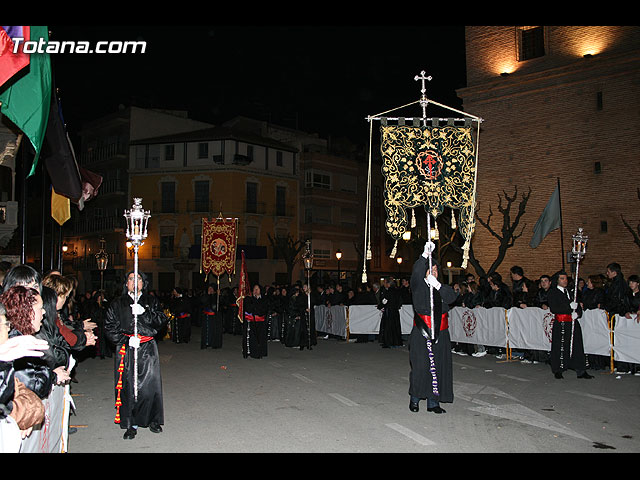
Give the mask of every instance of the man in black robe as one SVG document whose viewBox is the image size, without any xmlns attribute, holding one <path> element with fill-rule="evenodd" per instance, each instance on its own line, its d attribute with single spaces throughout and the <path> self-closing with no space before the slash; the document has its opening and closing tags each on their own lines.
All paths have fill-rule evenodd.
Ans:
<svg viewBox="0 0 640 480">
<path fill-rule="evenodd" d="M 167 318 L 161 310 L 156 297 L 146 293 L 147 282 L 144 274 L 138 273 L 138 301 L 134 302 L 134 288 L 135 274 L 130 272 L 122 295 L 111 302 L 106 312 L 104 329 L 107 340 L 116 346 L 115 362 L 116 406 L 117 411 L 115 420 L 125 432 L 123 439 L 133 439 L 137 432 L 138 427 L 147 427 L 154 433 L 161 433 L 164 422 L 162 387 L 158 349 L 154 338 L 167 322 Z M 135 352 L 137 348 L 137 400 L 135 396 Z M 137 337 L 134 336 L 134 313 L 137 314 Z"/>
<path fill-rule="evenodd" d="M 189 343 L 191 336 L 191 314 L 192 306 L 190 298 L 186 297 L 183 290 L 179 287 L 175 287 L 172 292 L 171 310 L 175 318 L 172 330 L 172 340 L 176 343 Z"/>
<path fill-rule="evenodd" d="M 268 355 L 268 341 L 266 321 L 268 311 L 268 305 L 266 300 L 261 294 L 261 288 L 258 284 L 253 287 L 252 296 L 244 298 L 243 345 L 243 354 L 244 358 L 250 357 L 258 359 Z"/>
<path fill-rule="evenodd" d="M 402 301 L 400 291 L 394 284 L 391 278 L 385 278 L 381 291 L 380 302 L 377 309 L 382 310 L 382 316 L 380 325 L 379 340 L 383 348 L 389 348 L 403 345 L 400 318 L 400 310 L 402 306 Z"/>
<path fill-rule="evenodd" d="M 586 372 L 586 358 L 584 352 L 583 339 L 580 324 L 577 320 L 581 316 L 582 312 L 580 305 L 575 303 L 568 287 L 568 276 L 563 270 L 554 275 L 551 287 L 548 292 L 547 299 L 549 309 L 554 316 L 552 331 L 552 340 L 550 358 L 551 369 L 556 379 L 563 379 L 562 371 L 572 368 L 576 373 L 578 378 L 589 379 L 593 377 Z M 574 327 L 572 343 L 572 322 Z"/>
<path fill-rule="evenodd" d="M 414 325 L 409 338 L 409 355 L 411 369 L 409 379 L 410 410 L 416 413 L 419 409 L 419 400 L 427 399 L 427 411 L 437 413 L 446 413 L 440 406 L 440 402 L 447 403 L 453 402 L 453 382 L 451 344 L 448 328 L 448 312 L 451 304 L 455 302 L 457 295 L 451 286 L 440 283 L 437 278 L 439 271 L 438 266 L 434 261 L 431 272 L 429 272 L 429 255 L 436 246 L 431 242 L 426 242 L 423 254 L 414 262 L 410 283 L 414 313 Z M 433 287 L 433 309 L 431 302 L 430 287 Z M 431 329 L 432 319 L 434 321 L 433 336 Z"/>
<path fill-rule="evenodd" d="M 220 300 L 214 287 L 210 285 L 207 290 L 207 293 L 201 296 L 200 301 L 200 305 L 202 313 L 201 328 L 201 349 L 205 349 L 209 347 L 216 349 L 222 347 L 223 333 L 223 319 L 221 314 L 219 314 L 220 309 L 219 304 Z"/>
</svg>

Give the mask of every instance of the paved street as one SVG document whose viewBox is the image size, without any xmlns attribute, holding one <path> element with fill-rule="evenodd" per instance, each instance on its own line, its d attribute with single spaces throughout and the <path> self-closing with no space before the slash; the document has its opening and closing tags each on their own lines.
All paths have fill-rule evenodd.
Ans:
<svg viewBox="0 0 640 480">
<path fill-rule="evenodd" d="M 165 412 L 164 431 L 158 435 L 142 428 L 134 440 L 122 440 L 123 431 L 114 422 L 113 359 L 88 359 L 80 362 L 72 392 L 77 412 L 69 421 L 79 429 L 69 437 L 69 453 L 96 453 L 141 452 L 145 453 L 226 452 L 392 453 L 443 452 L 458 453 L 495 452 L 584 452 L 640 452 L 640 377 L 596 372 L 593 380 L 578 380 L 573 372 L 566 372 L 563 380 L 555 380 L 547 365 L 500 361 L 490 354 L 482 358 L 454 355 L 454 404 L 442 404 L 448 413 L 441 415 L 426 412 L 426 403 L 421 402 L 421 412 L 413 413 L 408 410 L 408 352 L 406 348 L 382 349 L 378 343 L 350 343 L 333 339 L 320 339 L 312 351 L 287 348 L 275 341 L 269 344 L 269 356 L 259 360 L 242 358 L 239 336 L 225 335 L 222 350 L 200 350 L 198 328 L 194 328 L 191 344 L 160 343 Z"/>
</svg>

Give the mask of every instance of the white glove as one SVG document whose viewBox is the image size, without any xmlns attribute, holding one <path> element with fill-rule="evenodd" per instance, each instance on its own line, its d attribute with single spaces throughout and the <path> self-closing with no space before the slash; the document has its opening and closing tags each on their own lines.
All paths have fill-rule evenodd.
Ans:
<svg viewBox="0 0 640 480">
<path fill-rule="evenodd" d="M 435 245 L 433 242 L 429 241 L 428 240 L 425 244 L 424 249 L 422 256 L 425 256 L 423 257 L 428 258 L 431 253 L 435 250 Z"/>
<path fill-rule="evenodd" d="M 137 315 L 142 315 L 145 311 L 145 309 L 139 304 L 134 303 L 134 304 L 131 305 L 132 314 Z"/>
<path fill-rule="evenodd" d="M 382 301 L 382 304 L 385 305 L 386 305 L 388 301 L 385 297 Z"/>
<path fill-rule="evenodd" d="M 577 311 L 577 308 L 578 304 L 574 301 L 570 303 L 570 308 L 575 311 L 576 309 Z"/>
<path fill-rule="evenodd" d="M 573 311 L 571 315 L 573 320 L 575 320 L 579 317 L 578 316 L 577 312 Z"/>
<path fill-rule="evenodd" d="M 425 280 L 426 283 L 431 286 L 437 290 L 441 289 L 441 284 L 436 278 L 436 277 L 431 274 L 429 274 Z"/>
<path fill-rule="evenodd" d="M 140 339 L 137 337 L 133 336 L 129 338 L 129 346 L 133 348 L 139 348 L 140 344 Z"/>
</svg>

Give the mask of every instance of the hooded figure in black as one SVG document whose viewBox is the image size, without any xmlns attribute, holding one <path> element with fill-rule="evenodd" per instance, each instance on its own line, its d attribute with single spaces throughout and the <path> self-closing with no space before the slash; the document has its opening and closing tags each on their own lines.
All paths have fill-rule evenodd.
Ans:
<svg viewBox="0 0 640 480">
<path fill-rule="evenodd" d="M 184 291 L 178 287 L 174 287 L 172 294 L 171 311 L 175 318 L 172 330 L 172 340 L 176 343 L 189 343 L 191 336 L 191 314 L 192 307 L 190 299 L 184 295 Z"/>
<path fill-rule="evenodd" d="M 130 439 L 135 437 L 138 427 L 148 427 L 154 433 L 161 433 L 164 422 L 163 402 L 159 355 L 155 337 L 167 323 L 167 318 L 162 311 L 156 297 L 146 292 L 147 284 L 146 275 L 138 273 L 138 303 L 134 304 L 135 273 L 129 272 L 122 295 L 111 302 L 107 310 L 105 320 L 105 335 L 108 341 L 115 345 L 116 418 L 114 423 L 119 423 L 121 428 L 126 430 L 123 438 Z M 138 343 L 137 350 L 137 400 L 135 396 L 135 350 Z M 137 328 L 138 338 L 134 337 L 134 313 L 137 313 Z"/>
<path fill-rule="evenodd" d="M 569 369 L 576 371 L 578 378 L 588 379 L 593 377 L 586 372 L 587 367 L 580 324 L 577 319 L 583 314 L 580 304 L 574 303 L 573 293 L 568 287 L 568 277 L 565 271 L 559 271 L 553 276 L 547 299 L 549 309 L 554 316 L 552 331 L 552 340 L 550 357 L 551 369 L 557 379 L 563 379 L 562 371 Z M 572 323 L 574 324 L 573 343 L 572 339 Z"/>
<path fill-rule="evenodd" d="M 402 301 L 400 289 L 396 288 L 391 278 L 385 278 L 383 285 L 381 289 L 380 302 L 377 308 L 382 311 L 382 315 L 380 327 L 379 340 L 383 348 L 388 348 L 403 345 L 401 327 L 400 314 L 400 310 L 402 306 Z"/>
<path fill-rule="evenodd" d="M 457 295 L 453 288 L 438 281 L 439 268 L 436 262 L 432 261 L 433 270 L 428 274 L 429 255 L 435 247 L 432 242 L 426 242 L 424 251 L 414 264 L 410 283 L 414 313 L 414 325 L 409 338 L 410 378 L 409 394 L 411 398 L 409 407 L 412 412 L 419 411 L 418 402 L 422 399 L 427 399 L 428 412 L 446 413 L 440 406 L 440 402 L 449 403 L 453 402 L 453 382 L 451 348 L 448 326 L 448 312 L 451 304 L 455 302 Z M 433 286 L 433 310 L 430 297 L 430 286 Z M 431 324 L 434 320 L 434 334 L 432 337 Z"/>
</svg>

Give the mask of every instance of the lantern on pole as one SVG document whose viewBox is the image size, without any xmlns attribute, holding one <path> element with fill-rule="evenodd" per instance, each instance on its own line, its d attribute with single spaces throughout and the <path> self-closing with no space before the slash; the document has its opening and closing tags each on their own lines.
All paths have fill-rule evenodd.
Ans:
<svg viewBox="0 0 640 480">
<path fill-rule="evenodd" d="M 100 290 L 102 291 L 104 288 L 103 282 L 104 284 L 103 275 L 106 269 L 108 264 L 108 255 L 105 250 L 105 242 L 104 238 L 100 238 L 100 250 L 95 254 L 96 259 L 97 267 L 100 272 Z"/>
<path fill-rule="evenodd" d="M 311 297 L 310 276 L 310 272 L 313 267 L 313 256 L 311 252 L 310 245 L 311 241 L 307 239 L 305 252 L 303 256 L 304 267 L 307 272 L 307 295 L 308 299 L 307 326 L 307 330 L 308 348 L 311 349 L 310 339 L 311 337 L 310 323 L 311 311 Z"/>
<path fill-rule="evenodd" d="M 580 261 L 586 255 L 586 247 L 588 239 L 588 236 L 584 235 L 582 227 L 578 227 L 578 233 L 572 236 L 572 249 L 571 253 L 574 258 L 575 256 L 576 264 L 574 298 L 571 306 L 572 310 L 572 322 L 571 339 L 569 357 L 570 359 L 573 348 L 573 342 L 575 326 L 574 322 L 577 317 L 577 296 L 578 290 L 579 268 Z"/>
<path fill-rule="evenodd" d="M 129 346 L 134 348 L 134 397 L 137 402 L 138 382 L 138 349 L 140 342 L 138 331 L 137 319 L 140 308 L 138 301 L 138 250 L 147 236 L 148 221 L 150 217 L 150 212 L 142 210 L 142 198 L 134 198 L 134 202 L 131 210 L 125 210 L 124 216 L 127 222 L 126 231 L 126 237 L 131 244 L 133 249 L 134 265 L 134 303 L 132 306 L 132 311 L 134 319 L 134 333 L 129 342 Z"/>
</svg>

